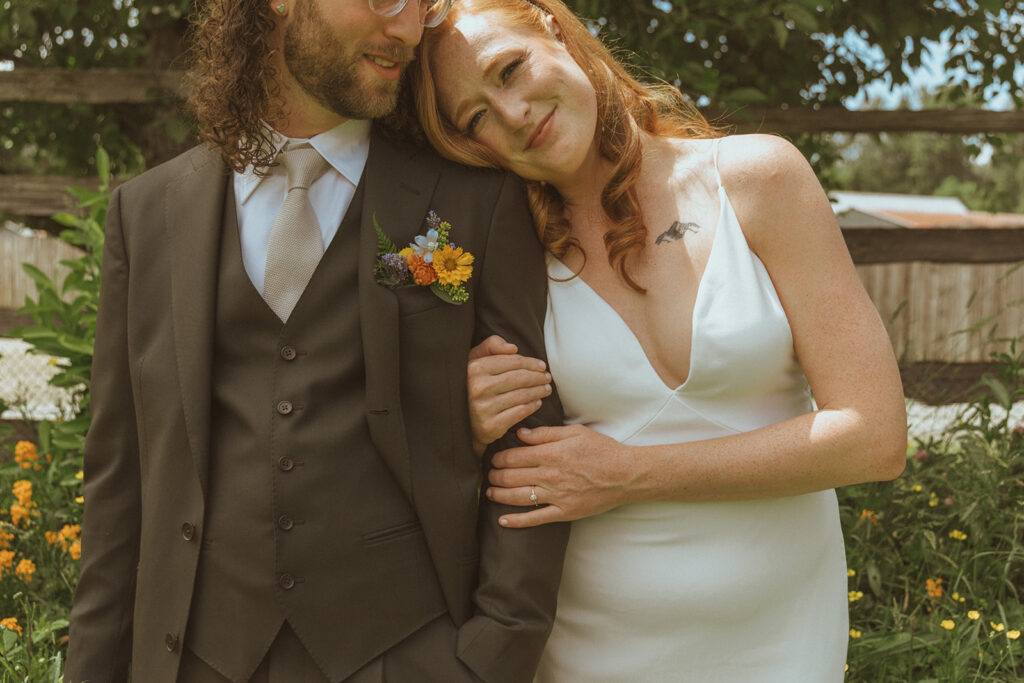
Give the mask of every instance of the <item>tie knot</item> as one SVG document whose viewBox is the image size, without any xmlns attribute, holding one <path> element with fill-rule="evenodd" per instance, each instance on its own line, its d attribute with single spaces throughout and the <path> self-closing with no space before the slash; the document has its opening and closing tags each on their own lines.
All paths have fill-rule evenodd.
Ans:
<svg viewBox="0 0 1024 683">
<path fill-rule="evenodd" d="M 279 160 L 285 168 L 287 172 L 289 191 L 297 187 L 307 188 L 321 175 L 327 170 L 329 164 L 315 148 L 305 146 L 281 152 Z"/>
</svg>

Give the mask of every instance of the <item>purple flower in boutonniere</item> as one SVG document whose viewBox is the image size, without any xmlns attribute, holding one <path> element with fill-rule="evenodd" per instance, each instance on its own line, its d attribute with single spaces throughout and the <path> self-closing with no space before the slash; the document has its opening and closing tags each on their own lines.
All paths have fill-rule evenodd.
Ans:
<svg viewBox="0 0 1024 683">
<path fill-rule="evenodd" d="M 425 219 L 429 230 L 423 235 L 417 235 L 408 247 L 399 250 L 395 244 L 383 231 L 373 216 L 374 226 L 378 241 L 378 257 L 374 270 L 378 283 L 393 289 L 417 286 L 429 286 L 433 293 L 446 302 L 458 305 L 468 300 L 469 296 L 465 283 L 472 277 L 474 256 L 448 240 L 452 225 L 446 221 L 442 221 L 432 210 Z"/>
</svg>

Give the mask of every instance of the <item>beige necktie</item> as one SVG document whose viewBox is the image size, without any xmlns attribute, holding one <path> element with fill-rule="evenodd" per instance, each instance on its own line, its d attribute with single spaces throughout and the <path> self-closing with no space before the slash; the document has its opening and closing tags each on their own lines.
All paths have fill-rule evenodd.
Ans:
<svg viewBox="0 0 1024 683">
<path fill-rule="evenodd" d="M 322 238 L 319 224 L 308 196 L 309 185 L 327 170 L 329 164 L 313 147 L 305 146 L 284 151 L 278 159 L 286 169 L 288 177 L 288 191 L 283 204 L 273 224 L 269 240 L 263 297 L 269 306 L 282 321 L 286 322 L 312 276 L 323 254 Z"/>
</svg>

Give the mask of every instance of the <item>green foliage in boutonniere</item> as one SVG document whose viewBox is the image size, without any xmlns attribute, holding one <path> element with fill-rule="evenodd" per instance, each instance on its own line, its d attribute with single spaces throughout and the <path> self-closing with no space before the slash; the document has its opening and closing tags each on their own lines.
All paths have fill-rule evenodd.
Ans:
<svg viewBox="0 0 1024 683">
<path fill-rule="evenodd" d="M 449 222 L 441 220 L 435 212 L 429 211 L 426 221 L 428 229 L 424 235 L 417 235 L 407 247 L 401 249 L 383 232 L 374 215 L 373 220 L 378 242 L 378 256 L 374 271 L 378 283 L 393 289 L 416 286 L 429 286 L 432 292 L 446 302 L 458 305 L 466 302 L 469 297 L 465 284 L 472 276 L 474 256 L 449 241 L 451 226 Z"/>
</svg>

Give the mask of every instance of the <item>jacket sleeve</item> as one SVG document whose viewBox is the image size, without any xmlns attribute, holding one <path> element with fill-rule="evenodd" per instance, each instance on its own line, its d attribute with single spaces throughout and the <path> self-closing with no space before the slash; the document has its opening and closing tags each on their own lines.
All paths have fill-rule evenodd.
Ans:
<svg viewBox="0 0 1024 683">
<path fill-rule="evenodd" d="M 68 657 L 64 680 L 70 683 L 122 683 L 128 680 L 132 643 L 132 620 L 141 523 L 138 441 L 129 364 L 127 331 L 128 265 L 121 221 L 121 187 L 113 192 L 108 212 L 102 262 L 101 288 L 90 392 L 92 416 L 84 451 L 84 515 L 82 537 L 81 572 L 71 612 Z"/>
<path fill-rule="evenodd" d="M 569 529 L 567 523 L 548 524 L 528 529 L 506 529 L 498 525 L 499 514 L 522 510 L 497 504 L 482 496 L 479 521 L 481 554 L 479 583 L 474 595 L 476 614 L 459 629 L 458 656 L 474 673 L 488 683 L 522 683 L 531 682 L 553 622 L 557 592 Z M 476 342 L 494 333 L 517 345 L 520 354 L 545 359 L 543 327 L 546 306 L 547 278 L 543 251 L 533 229 L 522 184 L 515 176 L 507 175 L 493 211 L 476 297 Z M 519 426 L 561 425 L 562 410 L 556 394 L 543 401 L 542 407 Z M 484 486 L 494 452 L 519 445 L 514 429 L 489 447 L 484 456 Z"/>
</svg>

